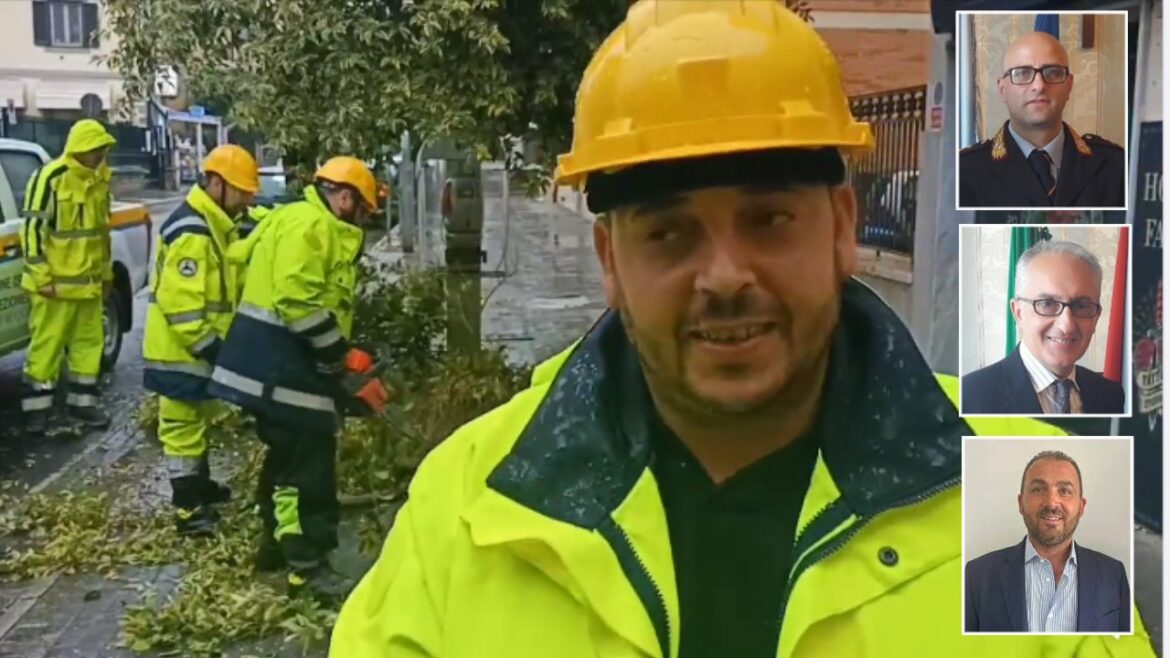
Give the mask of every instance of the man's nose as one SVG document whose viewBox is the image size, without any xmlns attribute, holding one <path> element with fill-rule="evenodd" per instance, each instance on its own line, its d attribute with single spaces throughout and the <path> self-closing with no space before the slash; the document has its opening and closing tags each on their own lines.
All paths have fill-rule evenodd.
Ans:
<svg viewBox="0 0 1170 658">
<path fill-rule="evenodd" d="M 710 257 L 696 279 L 696 285 L 699 290 L 721 297 L 732 297 L 755 283 L 755 276 L 752 271 L 749 256 L 741 246 L 732 238 L 725 236 L 711 239 L 709 247 Z"/>
<path fill-rule="evenodd" d="M 1056 319 L 1055 324 L 1062 332 L 1069 333 L 1073 332 L 1076 328 L 1076 318 L 1073 316 L 1071 307 L 1067 306 L 1062 309 L 1060 314 Z"/>
</svg>

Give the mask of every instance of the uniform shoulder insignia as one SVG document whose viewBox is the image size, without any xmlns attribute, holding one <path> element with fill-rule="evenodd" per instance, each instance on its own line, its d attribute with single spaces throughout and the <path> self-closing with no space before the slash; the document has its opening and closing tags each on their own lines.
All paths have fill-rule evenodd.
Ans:
<svg viewBox="0 0 1170 658">
<path fill-rule="evenodd" d="M 1085 141 L 1094 145 L 1103 145 L 1122 150 L 1124 150 L 1122 146 L 1095 134 L 1087 133 L 1082 136 Z"/>
<path fill-rule="evenodd" d="M 964 148 L 960 150 L 960 154 L 965 154 L 985 149 L 992 146 L 992 140 L 989 139 Z"/>
</svg>

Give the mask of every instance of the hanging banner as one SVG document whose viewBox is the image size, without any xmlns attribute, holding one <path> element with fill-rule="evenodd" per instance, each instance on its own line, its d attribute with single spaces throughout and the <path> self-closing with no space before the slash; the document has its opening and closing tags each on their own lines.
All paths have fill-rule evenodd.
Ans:
<svg viewBox="0 0 1170 658">
<path fill-rule="evenodd" d="M 1121 420 L 1120 436 L 1134 435 L 1136 515 L 1141 522 L 1161 531 L 1162 522 L 1162 388 L 1163 384 L 1162 307 L 1162 122 L 1142 123 L 1138 159 L 1137 183 L 1134 200 L 1132 262 L 1133 305 L 1132 318 L 1132 419 Z"/>
</svg>

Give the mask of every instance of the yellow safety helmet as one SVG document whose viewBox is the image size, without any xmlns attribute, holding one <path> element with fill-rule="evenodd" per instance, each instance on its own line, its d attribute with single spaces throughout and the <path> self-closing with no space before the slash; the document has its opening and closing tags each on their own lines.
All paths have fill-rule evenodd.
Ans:
<svg viewBox="0 0 1170 658">
<path fill-rule="evenodd" d="M 227 183 L 233 187 L 248 193 L 256 193 L 260 188 L 258 163 L 246 149 L 234 144 L 225 144 L 216 147 L 208 154 L 203 163 L 203 171 L 204 175 L 213 173 L 218 175 Z"/>
<path fill-rule="evenodd" d="M 335 156 L 320 166 L 316 172 L 315 179 L 350 186 L 358 192 L 370 209 L 378 209 L 378 203 L 375 178 L 373 174 L 363 161 L 350 156 Z"/>
<path fill-rule="evenodd" d="M 846 153 L 872 150 L 873 136 L 868 124 L 854 120 L 841 81 L 838 62 L 815 30 L 777 0 L 640 0 L 629 9 L 626 20 L 601 45 L 584 74 L 576 98 L 573 142 L 569 153 L 559 156 L 555 179 L 558 184 L 582 187 L 591 172 L 610 172 L 637 164 L 769 149 L 837 147 Z"/>
</svg>

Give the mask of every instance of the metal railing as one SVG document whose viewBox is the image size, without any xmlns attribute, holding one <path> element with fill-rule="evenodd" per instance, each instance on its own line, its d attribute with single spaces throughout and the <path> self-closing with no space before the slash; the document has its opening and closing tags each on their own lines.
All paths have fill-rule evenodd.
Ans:
<svg viewBox="0 0 1170 658">
<path fill-rule="evenodd" d="M 118 142 L 109 154 L 109 164 L 117 174 L 128 173 L 151 180 L 159 180 L 158 164 L 146 136 L 148 129 L 128 124 L 106 124 L 106 128 Z M 5 126 L 2 137 L 34 142 L 45 148 L 52 158 L 63 152 L 69 131 L 76 120 L 32 118 L 23 118 L 14 125 Z"/>
<path fill-rule="evenodd" d="M 850 105 L 856 120 L 870 122 L 877 146 L 873 152 L 861 158 L 849 160 L 847 177 L 858 194 L 859 208 L 858 240 L 862 245 L 909 254 L 913 251 L 919 173 L 918 162 L 919 139 L 924 128 L 926 85 L 850 98 Z"/>
</svg>

